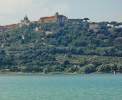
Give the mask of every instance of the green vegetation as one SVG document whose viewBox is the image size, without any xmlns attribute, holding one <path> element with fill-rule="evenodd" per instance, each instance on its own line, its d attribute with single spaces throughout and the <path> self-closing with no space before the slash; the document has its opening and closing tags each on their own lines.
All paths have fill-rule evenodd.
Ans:
<svg viewBox="0 0 122 100">
<path fill-rule="evenodd" d="M 8 71 L 15 72 L 42 72 L 46 73 L 53 72 L 59 72 L 80 73 L 105 72 L 109 73 L 115 71 L 122 72 L 122 27 L 119 27 L 122 23 L 113 22 L 109 23 L 110 22 L 105 22 L 95 23 L 99 26 L 96 28 L 90 29 L 90 27 L 91 23 L 88 22 L 88 18 L 84 18 L 84 20 L 78 19 L 70 19 L 66 22 L 62 24 L 58 23 L 48 23 L 46 24 L 32 23 L 31 22 L 29 26 L 25 26 L 19 27 L 18 25 L 15 29 L 11 29 L 6 31 L 0 32 L 0 71 L 4 72 Z M 112 26 L 108 26 L 108 24 L 114 25 Z"/>
</svg>

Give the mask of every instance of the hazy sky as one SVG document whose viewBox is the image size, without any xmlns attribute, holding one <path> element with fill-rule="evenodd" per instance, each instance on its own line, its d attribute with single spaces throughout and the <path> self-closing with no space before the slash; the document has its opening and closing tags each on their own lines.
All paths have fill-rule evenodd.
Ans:
<svg viewBox="0 0 122 100">
<path fill-rule="evenodd" d="M 52 15 L 57 11 L 71 18 L 79 18 L 88 17 L 93 21 L 101 21 L 105 20 L 112 21 L 110 20 L 118 21 L 122 21 L 122 0 L 0 0 L 0 25 L 9 24 L 18 22 L 27 14 L 31 21 L 32 20 L 38 20 L 40 17 L 45 16 Z"/>
</svg>

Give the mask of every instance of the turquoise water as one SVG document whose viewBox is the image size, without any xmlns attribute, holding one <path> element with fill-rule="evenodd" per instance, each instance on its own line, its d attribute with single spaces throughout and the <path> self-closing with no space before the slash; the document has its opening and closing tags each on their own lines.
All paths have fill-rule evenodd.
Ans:
<svg viewBox="0 0 122 100">
<path fill-rule="evenodd" d="M 122 100 L 122 75 L 79 75 L 74 76 L 70 75 L 61 75 L 43 76 L 6 76 L 8 75 L 5 76 L 1 75 L 3 76 L 0 76 L 0 100 Z"/>
</svg>

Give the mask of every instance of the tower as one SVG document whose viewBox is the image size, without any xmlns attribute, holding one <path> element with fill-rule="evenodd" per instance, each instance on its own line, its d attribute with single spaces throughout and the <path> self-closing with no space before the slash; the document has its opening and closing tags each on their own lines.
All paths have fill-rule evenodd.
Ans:
<svg viewBox="0 0 122 100">
<path fill-rule="evenodd" d="M 55 15 L 58 19 L 59 16 L 59 13 L 57 12 L 56 11 Z"/>
<path fill-rule="evenodd" d="M 22 25 L 27 25 L 27 27 L 30 23 L 30 21 L 27 16 L 27 14 L 22 21 L 21 19 L 20 27 L 24 26 Z"/>
</svg>

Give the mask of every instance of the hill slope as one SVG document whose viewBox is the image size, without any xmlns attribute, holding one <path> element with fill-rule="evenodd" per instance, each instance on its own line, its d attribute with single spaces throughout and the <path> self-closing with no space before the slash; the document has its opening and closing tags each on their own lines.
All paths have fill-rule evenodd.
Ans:
<svg viewBox="0 0 122 100">
<path fill-rule="evenodd" d="M 44 73 L 53 72 L 76 72 L 80 73 L 82 72 L 89 73 L 97 71 L 100 72 L 110 72 L 114 70 L 116 70 L 120 72 L 122 72 L 122 32 L 121 23 L 111 23 L 111 27 L 108 22 L 92 23 L 78 19 L 69 19 L 67 22 L 63 23 L 48 23 L 44 24 L 44 23 L 40 24 L 36 22 L 32 23 L 28 25 L 24 25 L 21 27 L 17 26 L 8 30 L 0 32 L 0 41 L 1 45 L 0 52 L 0 67 L 1 71 L 9 71 L 7 70 L 13 71 L 34 72 L 46 72 Z"/>
</svg>

